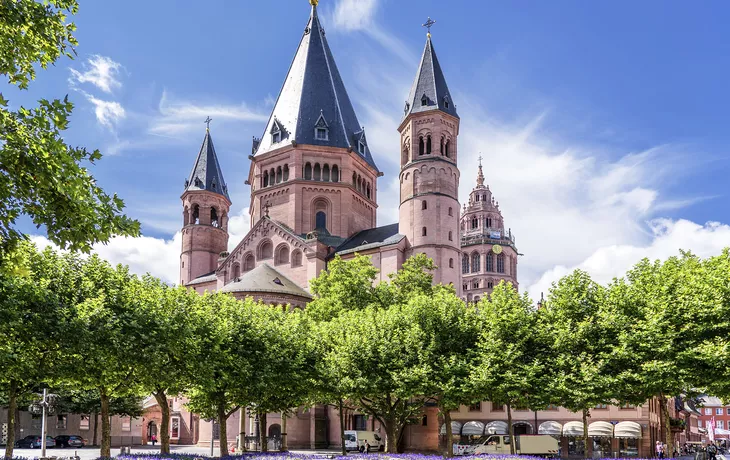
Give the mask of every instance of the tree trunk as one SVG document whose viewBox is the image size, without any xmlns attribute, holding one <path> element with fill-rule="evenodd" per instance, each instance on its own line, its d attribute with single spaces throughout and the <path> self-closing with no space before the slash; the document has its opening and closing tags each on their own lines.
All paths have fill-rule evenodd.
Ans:
<svg viewBox="0 0 730 460">
<path fill-rule="evenodd" d="M 395 416 L 391 414 L 388 414 L 384 421 L 386 425 L 385 427 L 386 433 L 386 452 L 392 454 L 397 453 L 398 447 L 398 430 L 396 424 Z"/>
<path fill-rule="evenodd" d="M 287 430 L 287 415 L 286 411 L 281 411 L 281 431 L 282 429 L 281 438 L 281 444 L 280 451 L 284 452 L 288 451 Z"/>
<path fill-rule="evenodd" d="M 259 423 L 260 427 L 259 431 L 261 448 L 261 452 L 268 452 L 267 424 L 267 413 L 259 414 Z"/>
<path fill-rule="evenodd" d="M 591 458 L 589 451 L 588 425 L 587 421 L 588 415 L 588 410 L 584 409 L 582 412 L 583 431 L 584 449 L 584 458 Z"/>
<path fill-rule="evenodd" d="M 98 425 L 99 413 L 96 411 L 93 412 L 94 423 L 94 427 L 92 445 L 94 446 L 98 446 Z"/>
<path fill-rule="evenodd" d="M 102 429 L 101 438 L 100 457 L 105 458 L 110 458 L 111 454 L 110 435 L 111 433 L 109 407 L 109 396 L 106 392 L 106 389 L 100 389 L 101 409 Z"/>
<path fill-rule="evenodd" d="M 666 440 L 665 455 L 667 457 L 671 457 L 674 449 L 673 442 L 673 435 L 671 429 L 670 416 L 668 406 L 668 399 L 665 395 L 661 394 L 659 399 L 661 411 L 663 418 L 663 427 L 665 431 L 665 442 Z"/>
<path fill-rule="evenodd" d="M 17 399 L 18 387 L 17 383 L 14 379 L 10 383 L 7 413 L 7 442 L 5 452 L 5 460 L 12 460 L 15 440 L 15 431 L 17 403 Z"/>
<path fill-rule="evenodd" d="M 340 432 L 341 450 L 341 454 L 345 457 L 347 453 L 345 442 L 345 417 L 342 398 L 338 400 L 338 405 L 340 424 Z"/>
<path fill-rule="evenodd" d="M 444 418 L 445 427 L 446 433 L 446 457 L 453 457 L 453 436 L 451 424 L 451 420 L 450 411 L 447 409 L 441 408 Z"/>
<path fill-rule="evenodd" d="M 228 449 L 227 438 L 227 416 L 225 408 L 223 405 L 219 405 L 218 412 L 219 436 L 219 455 L 221 458 L 229 455 Z M 214 426 L 212 426 L 211 435 L 211 443 L 214 443 Z"/>
<path fill-rule="evenodd" d="M 168 401 L 164 390 L 159 388 L 156 392 L 152 392 L 161 410 L 160 437 L 159 439 L 160 443 L 160 454 L 170 454 L 170 430 L 169 426 L 170 422 L 170 410 Z"/>
<path fill-rule="evenodd" d="M 510 441 L 510 454 L 515 455 L 514 429 L 513 428 L 512 420 L 511 405 L 507 404 L 508 426 L 508 433 Z"/>
</svg>

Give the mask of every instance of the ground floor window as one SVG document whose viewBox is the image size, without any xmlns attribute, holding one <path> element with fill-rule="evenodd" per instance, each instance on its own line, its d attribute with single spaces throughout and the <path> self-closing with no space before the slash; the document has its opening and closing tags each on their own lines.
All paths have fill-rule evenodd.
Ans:
<svg viewBox="0 0 730 460">
<path fill-rule="evenodd" d="M 172 417 L 171 420 L 171 438 L 174 439 L 179 439 L 180 435 L 180 418 L 178 417 Z"/>
<path fill-rule="evenodd" d="M 363 431 L 367 430 L 367 416 L 362 414 L 355 414 L 353 417 L 353 429 Z"/>
<path fill-rule="evenodd" d="M 619 443 L 620 457 L 638 457 L 639 454 L 638 449 L 638 439 L 634 438 L 620 438 Z"/>
<path fill-rule="evenodd" d="M 79 430 L 89 430 L 89 417 L 85 415 L 82 415 L 80 419 L 79 426 Z"/>
<path fill-rule="evenodd" d="M 612 439 L 607 437 L 594 437 L 592 440 L 593 444 L 593 448 L 594 458 L 597 454 L 598 458 L 606 458 L 612 456 L 611 451 L 611 443 Z"/>
<path fill-rule="evenodd" d="M 584 457 L 584 441 L 582 437 L 568 437 L 568 456 Z"/>
</svg>

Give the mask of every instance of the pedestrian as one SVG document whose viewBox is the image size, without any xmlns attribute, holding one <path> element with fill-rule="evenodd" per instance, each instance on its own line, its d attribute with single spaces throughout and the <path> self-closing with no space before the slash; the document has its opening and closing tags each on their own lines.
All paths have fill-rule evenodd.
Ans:
<svg viewBox="0 0 730 460">
<path fill-rule="evenodd" d="M 716 460 L 717 448 L 714 443 L 712 443 L 708 445 L 707 450 L 708 460 Z"/>
<path fill-rule="evenodd" d="M 663 445 L 661 441 L 656 441 L 656 447 L 655 447 L 658 458 L 663 459 L 664 457 L 664 449 Z"/>
<path fill-rule="evenodd" d="M 151 440 L 153 446 L 155 446 L 157 441 L 156 435 L 152 435 L 150 440 Z"/>
<path fill-rule="evenodd" d="M 365 440 L 364 443 L 364 453 L 369 453 L 370 447 L 368 440 Z"/>
</svg>

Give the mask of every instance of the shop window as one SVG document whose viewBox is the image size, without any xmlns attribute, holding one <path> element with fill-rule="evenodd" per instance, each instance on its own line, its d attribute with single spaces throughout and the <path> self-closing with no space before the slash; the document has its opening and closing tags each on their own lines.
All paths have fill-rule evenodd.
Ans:
<svg viewBox="0 0 730 460">
<path fill-rule="evenodd" d="M 56 424 L 56 428 L 59 429 L 64 429 L 64 431 L 67 427 L 67 415 L 58 415 L 57 417 Z"/>
</svg>

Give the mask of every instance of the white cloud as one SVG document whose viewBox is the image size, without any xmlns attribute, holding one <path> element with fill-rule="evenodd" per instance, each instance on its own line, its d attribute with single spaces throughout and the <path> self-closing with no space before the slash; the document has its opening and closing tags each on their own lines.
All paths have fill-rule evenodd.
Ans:
<svg viewBox="0 0 730 460">
<path fill-rule="evenodd" d="M 140 275 L 148 273 L 170 283 L 179 283 L 179 259 L 182 246 L 182 238 L 181 233 L 177 231 L 171 240 L 142 236 L 137 238 L 123 237 L 114 237 L 106 244 L 96 244 L 92 250 L 102 258 L 115 265 L 119 264 L 128 265 L 133 273 Z M 40 248 L 53 245 L 45 236 L 34 235 L 30 238 Z"/>
<path fill-rule="evenodd" d="M 248 107 L 244 102 L 238 105 L 224 104 L 200 104 L 187 100 L 176 100 L 169 95 L 167 91 L 163 91 L 158 108 L 158 114 L 153 117 L 149 129 L 150 134 L 166 136 L 176 136 L 186 132 L 198 132 L 194 129 L 199 129 L 206 117 L 210 116 L 214 121 L 259 122 L 265 122 L 269 119 L 267 114 Z"/>
<path fill-rule="evenodd" d="M 119 122 L 126 117 L 126 112 L 123 106 L 119 103 L 115 101 L 105 101 L 97 98 L 89 94 L 84 93 L 86 98 L 94 105 L 94 111 L 97 121 L 103 126 L 114 132 Z"/>
<path fill-rule="evenodd" d="M 229 237 L 229 250 L 234 249 L 247 233 L 250 229 L 250 222 L 249 207 L 245 207 L 237 214 L 230 217 L 228 225 Z"/>
<path fill-rule="evenodd" d="M 97 55 L 92 55 L 83 66 L 84 72 L 71 68 L 71 76 L 68 81 L 73 85 L 77 83 L 90 83 L 106 93 L 111 93 L 113 89 L 120 88 L 122 85 L 118 78 L 119 71 L 123 66 L 108 57 Z"/>
<path fill-rule="evenodd" d="M 539 298 L 541 292 L 547 293 L 552 283 L 576 269 L 587 271 L 596 282 L 607 283 L 615 277 L 620 277 L 641 259 L 645 258 L 662 260 L 678 254 L 680 249 L 689 250 L 702 258 L 717 255 L 726 247 L 730 246 L 730 225 L 712 222 L 702 225 L 686 220 L 655 219 L 647 223 L 653 237 L 647 245 L 614 245 L 599 247 L 583 261 L 572 266 L 558 265 L 547 271 L 528 289 L 533 298 Z"/>
<path fill-rule="evenodd" d="M 333 15 L 333 23 L 337 28 L 349 31 L 356 30 L 362 30 L 367 28 L 372 25 L 373 19 L 378 6 L 378 0 L 341 0 L 336 6 Z"/>
</svg>

